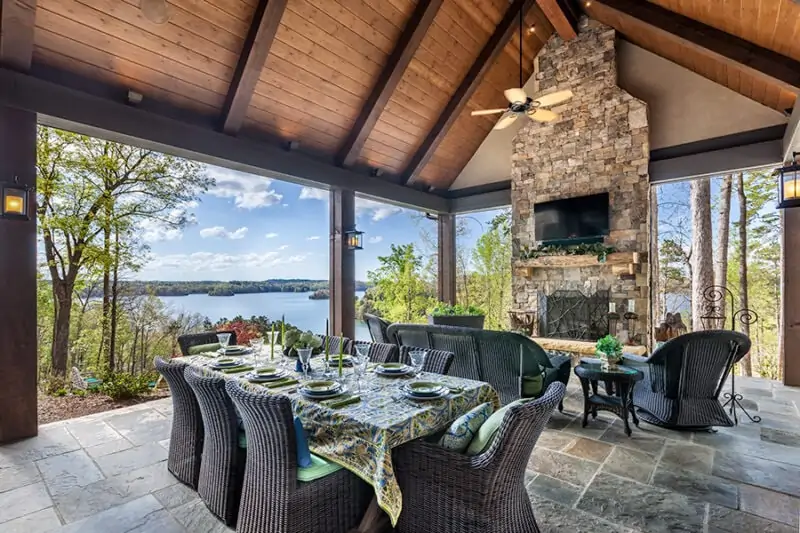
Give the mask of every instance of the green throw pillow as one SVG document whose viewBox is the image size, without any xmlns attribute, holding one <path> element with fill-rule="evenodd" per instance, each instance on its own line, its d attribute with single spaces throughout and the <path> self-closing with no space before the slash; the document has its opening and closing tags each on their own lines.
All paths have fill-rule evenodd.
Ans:
<svg viewBox="0 0 800 533">
<path fill-rule="evenodd" d="M 523 398 L 537 397 L 542 393 L 544 382 L 544 374 L 540 374 L 537 376 L 522 376 L 522 388 L 521 392 Z"/>
<path fill-rule="evenodd" d="M 439 444 L 446 449 L 461 453 L 465 452 L 470 443 L 477 433 L 479 429 L 491 415 L 493 410 L 492 404 L 487 402 L 477 406 L 464 415 L 455 420 L 440 439 Z"/>
<path fill-rule="evenodd" d="M 342 469 L 340 465 L 326 460 L 311 453 L 311 465 L 304 468 L 298 466 L 297 473 L 297 480 L 304 482 L 310 482 L 319 479 Z"/>
<path fill-rule="evenodd" d="M 494 412 L 478 430 L 477 434 L 470 443 L 467 449 L 467 455 L 473 456 L 478 455 L 486 451 L 490 446 L 494 437 L 501 425 L 506 412 L 511 408 L 518 405 L 531 401 L 527 399 L 521 399 L 513 402 Z"/>
<path fill-rule="evenodd" d="M 198 345 L 189 347 L 188 351 L 188 355 L 196 355 L 207 352 L 215 352 L 220 349 L 221 345 L 218 343 L 212 343 L 210 344 Z"/>
</svg>

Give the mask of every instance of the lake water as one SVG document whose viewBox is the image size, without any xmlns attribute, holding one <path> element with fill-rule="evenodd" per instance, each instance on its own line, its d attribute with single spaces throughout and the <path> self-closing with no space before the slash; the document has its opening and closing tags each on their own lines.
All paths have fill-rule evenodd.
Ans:
<svg viewBox="0 0 800 533">
<path fill-rule="evenodd" d="M 239 294 L 229 297 L 217 297 L 204 294 L 194 294 L 186 296 L 165 296 L 159 298 L 174 312 L 197 313 L 206 316 L 213 322 L 226 318 L 230 319 L 238 315 L 246 318 L 262 315 L 278 320 L 284 314 L 287 322 L 303 330 L 308 330 L 318 333 L 324 333 L 327 319 L 329 315 L 329 300 L 309 300 L 310 293 L 274 292 L 273 293 Z M 365 322 L 356 321 L 356 340 L 370 340 L 370 336 Z M 355 294 L 359 299 L 364 295 L 364 291 Z"/>
</svg>

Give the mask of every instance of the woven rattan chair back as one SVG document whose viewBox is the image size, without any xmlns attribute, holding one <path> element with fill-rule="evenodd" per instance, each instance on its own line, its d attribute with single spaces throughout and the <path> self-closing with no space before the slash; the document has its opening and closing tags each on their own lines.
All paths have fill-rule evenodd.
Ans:
<svg viewBox="0 0 800 533">
<path fill-rule="evenodd" d="M 223 333 L 227 333 L 231 334 L 229 345 L 236 345 L 237 341 L 235 330 L 226 330 L 224 331 L 213 331 L 181 335 L 177 339 L 182 355 L 185 356 L 189 355 L 189 347 L 218 343 L 217 335 Z"/>
</svg>

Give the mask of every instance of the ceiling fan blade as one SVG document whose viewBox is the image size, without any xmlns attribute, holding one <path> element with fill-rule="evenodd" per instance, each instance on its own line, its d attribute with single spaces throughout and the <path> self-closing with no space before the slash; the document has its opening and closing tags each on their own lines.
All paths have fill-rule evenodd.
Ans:
<svg viewBox="0 0 800 533">
<path fill-rule="evenodd" d="M 493 130 L 499 130 L 504 129 L 509 126 L 516 121 L 519 115 L 515 113 L 511 113 L 501 118 L 493 128 Z"/>
<path fill-rule="evenodd" d="M 573 92 L 570 90 L 564 90 L 540 96 L 533 100 L 538 103 L 540 107 L 547 107 L 555 105 L 565 101 L 573 97 Z"/>
<path fill-rule="evenodd" d="M 476 110 L 471 112 L 471 116 L 476 116 L 489 115 L 501 113 L 505 112 L 508 109 L 504 108 L 497 108 L 499 109 L 480 110 Z"/>
<path fill-rule="evenodd" d="M 523 89 L 519 88 L 512 88 L 504 91 L 504 94 L 507 100 L 511 103 L 522 103 L 526 102 L 527 98 L 527 94 Z"/>
<path fill-rule="evenodd" d="M 537 109 L 527 115 L 534 120 L 541 122 L 550 122 L 558 119 L 559 115 L 556 113 L 549 110 L 543 109 Z"/>
</svg>

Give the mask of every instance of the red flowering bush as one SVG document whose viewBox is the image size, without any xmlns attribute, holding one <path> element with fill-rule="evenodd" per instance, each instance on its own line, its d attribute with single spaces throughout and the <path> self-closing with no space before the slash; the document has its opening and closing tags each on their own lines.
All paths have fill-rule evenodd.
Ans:
<svg viewBox="0 0 800 533">
<path fill-rule="evenodd" d="M 233 330 L 235 332 L 237 344 L 242 345 L 246 345 L 255 337 L 263 336 L 261 331 L 259 325 L 249 320 L 233 320 L 235 321 L 225 322 L 217 325 L 217 331 Z"/>
</svg>

